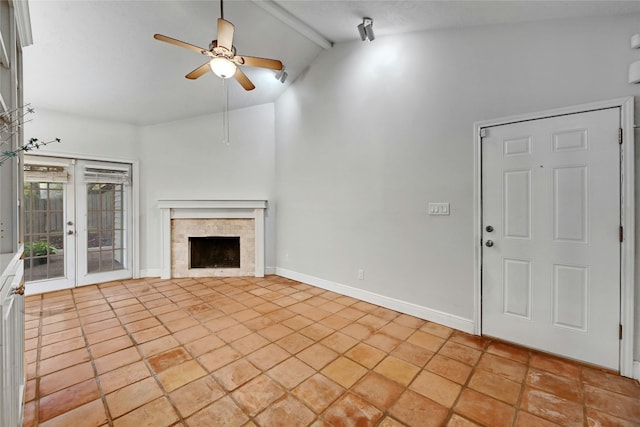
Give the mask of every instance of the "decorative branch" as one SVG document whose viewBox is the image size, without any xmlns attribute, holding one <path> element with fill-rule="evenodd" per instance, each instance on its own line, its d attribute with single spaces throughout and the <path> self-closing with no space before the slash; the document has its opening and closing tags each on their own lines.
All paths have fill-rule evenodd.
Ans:
<svg viewBox="0 0 640 427">
<path fill-rule="evenodd" d="M 16 150 L 12 150 L 2 151 L 0 157 L 0 166 L 2 166 L 6 160 L 17 157 L 20 152 L 26 152 L 35 150 L 55 142 L 61 143 L 61 138 L 56 138 L 50 141 L 40 141 L 36 138 L 31 138 L 26 144 L 19 146 Z"/>
<path fill-rule="evenodd" d="M 30 103 L 25 105 L 0 113 L 0 139 L 0 146 L 6 144 L 11 140 L 12 136 L 19 132 L 25 123 L 32 121 L 33 119 L 25 120 L 26 116 L 35 112 L 34 108 L 30 108 Z M 17 157 L 20 152 L 26 152 L 35 150 L 55 142 L 61 143 L 61 138 L 56 138 L 50 141 L 41 141 L 36 138 L 32 138 L 26 143 L 13 150 L 0 151 L 0 167 L 9 159 Z"/>
</svg>

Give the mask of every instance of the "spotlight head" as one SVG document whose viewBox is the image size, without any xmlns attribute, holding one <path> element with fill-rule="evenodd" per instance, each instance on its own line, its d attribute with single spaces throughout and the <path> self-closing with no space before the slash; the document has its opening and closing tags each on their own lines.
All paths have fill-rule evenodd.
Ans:
<svg viewBox="0 0 640 427">
<path fill-rule="evenodd" d="M 285 70 L 285 67 L 283 67 L 283 68 L 275 73 L 275 78 L 284 84 L 288 76 L 288 74 Z"/>
<path fill-rule="evenodd" d="M 364 17 L 362 23 L 357 26 L 362 41 L 368 40 L 373 41 L 375 37 L 372 26 L 373 26 L 373 19 L 368 17 Z"/>
</svg>

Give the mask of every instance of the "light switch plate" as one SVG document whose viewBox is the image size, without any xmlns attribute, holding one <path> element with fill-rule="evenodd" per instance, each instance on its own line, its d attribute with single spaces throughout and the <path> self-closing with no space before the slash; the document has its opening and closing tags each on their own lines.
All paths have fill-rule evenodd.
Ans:
<svg viewBox="0 0 640 427">
<path fill-rule="evenodd" d="M 429 202 L 428 205 L 428 211 L 429 215 L 450 215 L 450 207 L 448 202 Z"/>
</svg>

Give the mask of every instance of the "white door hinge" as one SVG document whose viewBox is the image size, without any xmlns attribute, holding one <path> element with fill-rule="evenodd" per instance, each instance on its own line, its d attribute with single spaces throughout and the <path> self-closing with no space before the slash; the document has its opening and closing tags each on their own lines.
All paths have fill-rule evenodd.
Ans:
<svg viewBox="0 0 640 427">
<path fill-rule="evenodd" d="M 482 138 L 487 137 L 487 128 L 480 128 L 479 132 L 479 136 Z"/>
<path fill-rule="evenodd" d="M 621 146 L 623 142 L 623 129 L 621 128 L 619 128 L 618 135 L 618 141 Z"/>
</svg>

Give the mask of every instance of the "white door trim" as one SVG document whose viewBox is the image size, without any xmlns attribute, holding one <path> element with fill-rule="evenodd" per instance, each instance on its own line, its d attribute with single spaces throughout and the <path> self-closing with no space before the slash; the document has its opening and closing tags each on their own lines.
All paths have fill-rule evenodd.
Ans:
<svg viewBox="0 0 640 427">
<path fill-rule="evenodd" d="M 623 331 L 620 347 L 620 375 L 633 377 L 634 317 L 634 303 L 635 229 L 634 163 L 634 96 L 585 104 L 483 121 L 474 123 L 474 234 L 473 238 L 474 252 L 474 333 L 479 336 L 482 332 L 481 270 L 482 266 L 481 249 L 482 205 L 481 179 L 482 175 L 481 140 L 480 132 L 484 128 L 524 121 L 610 108 L 621 108 L 621 126 L 623 134 L 621 171 L 623 179 L 621 187 L 622 198 L 621 209 L 622 216 L 621 221 L 624 228 L 624 238 L 621 246 L 621 291 L 620 312 Z"/>
</svg>

